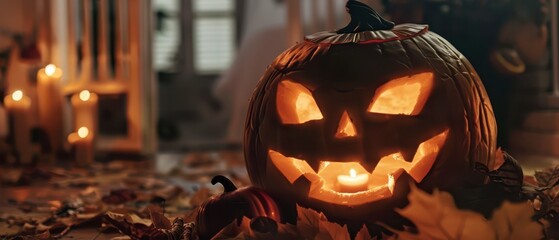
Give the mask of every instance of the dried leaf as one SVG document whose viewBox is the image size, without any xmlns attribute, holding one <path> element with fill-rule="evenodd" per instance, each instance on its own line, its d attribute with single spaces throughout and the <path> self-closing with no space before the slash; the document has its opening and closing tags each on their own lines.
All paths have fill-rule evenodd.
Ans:
<svg viewBox="0 0 559 240">
<path fill-rule="evenodd" d="M 354 240 L 372 240 L 373 238 L 371 237 L 367 227 L 364 225 L 356 235 Z"/>
<path fill-rule="evenodd" d="M 156 228 L 161 229 L 169 230 L 172 228 L 172 224 L 170 220 L 166 217 L 164 215 L 163 210 L 160 206 L 156 205 L 151 205 L 147 207 L 146 208 L 146 209 L 149 213 L 151 220 Z"/>
<path fill-rule="evenodd" d="M 55 238 L 51 235 L 49 231 L 46 231 L 32 236 L 28 236 L 21 238 L 24 239 L 43 240 L 55 240 Z"/>
<path fill-rule="evenodd" d="M 278 223 L 278 234 L 280 239 L 296 239 L 300 238 L 298 236 L 297 227 L 294 225 L 290 224 L 286 224 Z"/>
<path fill-rule="evenodd" d="M 307 239 L 315 239 L 315 238 L 319 231 L 318 227 L 321 219 L 325 217 L 323 215 L 311 209 L 304 208 L 297 205 L 297 222 L 296 226 L 300 236 Z"/>
<path fill-rule="evenodd" d="M 130 214 L 125 216 L 125 220 L 129 223 L 134 224 L 141 224 L 147 226 L 149 226 L 153 224 L 152 220 L 150 219 L 146 219 L 142 218 L 136 214 Z"/>
<path fill-rule="evenodd" d="M 457 209 L 451 195 L 444 192 L 434 191 L 433 195 L 428 194 L 412 186 L 412 190 L 408 197 L 410 202 L 406 208 L 397 211 L 403 216 L 412 221 L 416 226 L 418 231 L 418 235 L 407 232 L 395 231 L 400 239 L 494 239 L 495 233 L 488 221 L 480 215 L 476 213 Z"/>
<path fill-rule="evenodd" d="M 230 239 L 238 237 L 239 235 L 243 235 L 244 237 L 244 232 L 248 233 L 249 229 L 242 229 L 242 225 L 238 225 L 236 220 L 232 222 L 212 237 L 212 240 L 219 240 Z"/>
<path fill-rule="evenodd" d="M 495 153 L 495 161 L 493 166 L 491 170 L 492 171 L 498 170 L 505 162 L 505 158 L 504 155 L 505 155 L 501 148 L 498 148 L 496 152 Z"/>
<path fill-rule="evenodd" d="M 559 165 L 556 166 L 542 171 L 536 171 L 535 175 L 534 175 L 538 183 L 538 186 L 543 187 L 553 187 L 559 184 Z"/>
<path fill-rule="evenodd" d="M 14 235 L 21 231 L 21 226 L 9 224 L 5 222 L 0 222 L 0 236 L 5 236 Z"/>
<path fill-rule="evenodd" d="M 321 219 L 319 223 L 319 231 L 315 238 L 315 239 L 320 240 L 349 240 L 351 239 L 346 225 L 342 226 L 336 223 L 334 223 L 330 222 L 325 219 Z"/>
<path fill-rule="evenodd" d="M 129 236 L 133 240 L 147 239 L 158 240 L 168 240 L 172 236 L 178 236 L 182 235 L 182 232 L 178 233 L 179 232 L 175 233 L 175 231 L 183 231 L 176 226 L 172 231 L 161 229 L 156 228 L 152 223 L 151 225 L 151 220 L 147 220 L 141 218 L 135 214 L 128 215 L 109 212 L 105 215 L 105 220 L 116 228 L 122 233 Z"/>
<path fill-rule="evenodd" d="M 108 204 L 119 205 L 119 204 L 123 204 L 136 199 L 137 197 L 136 193 L 133 191 L 129 189 L 118 189 L 116 190 L 111 190 L 109 195 L 105 196 L 102 197 L 102 201 Z"/>
<path fill-rule="evenodd" d="M 497 239 L 502 240 L 508 239 L 513 240 L 543 239 L 543 227 L 538 223 L 531 220 L 534 213 L 533 207 L 528 202 L 515 204 L 506 201 L 500 208 L 495 211 L 490 222 L 496 231 Z"/>
</svg>

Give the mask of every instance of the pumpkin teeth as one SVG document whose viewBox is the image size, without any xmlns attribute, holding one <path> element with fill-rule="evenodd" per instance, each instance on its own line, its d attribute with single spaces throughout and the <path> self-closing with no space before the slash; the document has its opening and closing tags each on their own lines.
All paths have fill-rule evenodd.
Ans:
<svg viewBox="0 0 559 240">
<path fill-rule="evenodd" d="M 316 175 L 320 170 L 322 166 L 323 161 L 315 161 L 313 162 L 307 162 L 309 165 L 313 170 Z"/>
<path fill-rule="evenodd" d="M 278 171 L 292 184 L 302 176 L 308 180 L 311 184 L 308 194 L 309 198 L 313 198 L 322 201 L 335 204 L 352 205 L 357 205 L 372 202 L 391 197 L 395 189 L 395 184 L 401 175 L 406 172 L 418 183 L 422 181 L 432 167 L 438 155 L 440 150 L 446 141 L 449 131 L 448 129 L 426 141 L 420 144 L 411 162 L 405 160 L 401 152 L 397 152 L 383 157 L 374 165 L 362 161 L 348 162 L 324 161 L 316 161 L 316 163 L 310 163 L 304 160 L 285 156 L 282 153 L 269 149 L 269 159 Z M 348 175 L 352 170 L 354 174 L 368 174 L 367 190 L 356 190 L 356 192 L 343 192 L 338 182 L 337 177 L 341 175 Z"/>
</svg>

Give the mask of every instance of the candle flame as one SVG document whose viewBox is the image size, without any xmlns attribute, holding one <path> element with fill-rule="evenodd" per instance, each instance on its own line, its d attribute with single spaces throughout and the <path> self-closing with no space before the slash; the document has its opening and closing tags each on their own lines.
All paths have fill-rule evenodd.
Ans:
<svg viewBox="0 0 559 240">
<path fill-rule="evenodd" d="M 22 100 L 23 96 L 23 92 L 21 90 L 17 90 L 12 93 L 12 98 L 14 101 L 18 101 Z"/>
<path fill-rule="evenodd" d="M 80 100 L 84 101 L 84 102 L 89 100 L 91 96 L 91 94 L 88 90 L 84 90 L 80 92 L 79 95 Z"/>
<path fill-rule="evenodd" d="M 352 168 L 351 170 L 350 168 L 350 176 L 353 178 L 357 176 L 356 170 Z"/>
<path fill-rule="evenodd" d="M 86 127 L 81 127 L 77 130 L 79 131 L 77 132 L 79 137 L 82 138 L 86 138 L 89 134 L 89 129 Z"/>
<path fill-rule="evenodd" d="M 45 71 L 46 75 L 51 76 L 53 76 L 56 71 L 56 66 L 54 64 L 50 64 L 45 67 Z"/>
</svg>

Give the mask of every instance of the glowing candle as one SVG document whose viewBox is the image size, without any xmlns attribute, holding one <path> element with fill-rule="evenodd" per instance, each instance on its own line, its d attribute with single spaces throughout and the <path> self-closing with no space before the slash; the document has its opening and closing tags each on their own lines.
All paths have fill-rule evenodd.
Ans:
<svg viewBox="0 0 559 240">
<path fill-rule="evenodd" d="M 350 175 L 341 175 L 337 176 L 338 185 L 339 185 L 340 192 L 353 193 L 361 191 L 367 190 L 369 177 L 369 174 L 365 173 L 363 174 L 357 174 L 357 173 L 354 169 L 350 169 L 349 174 Z"/>
<path fill-rule="evenodd" d="M 94 161 L 94 136 L 87 127 L 81 126 L 83 127 L 78 128 L 76 132 L 72 133 L 68 136 L 68 142 L 73 145 L 73 149 L 75 153 L 76 163 L 80 166 L 86 166 Z"/>
<path fill-rule="evenodd" d="M 39 121 L 41 126 L 48 134 L 51 145 L 55 151 L 62 149 L 63 144 L 63 123 L 62 100 L 62 96 L 60 86 L 60 82 L 63 74 L 62 70 L 53 64 L 49 64 L 44 68 L 40 69 L 37 74 L 37 89 Z"/>
<path fill-rule="evenodd" d="M 4 104 L 12 119 L 12 133 L 14 140 L 14 146 L 18 154 L 20 163 L 25 164 L 29 164 L 32 160 L 31 137 L 31 123 L 30 125 L 31 117 L 31 101 L 29 97 L 24 94 L 22 90 L 17 90 L 4 98 Z"/>
<path fill-rule="evenodd" d="M 91 133 L 95 133 L 97 128 L 97 122 L 98 100 L 98 95 L 87 90 L 83 90 L 78 93 L 73 95 L 71 101 L 73 107 L 74 115 L 74 127 L 87 127 Z"/>
</svg>

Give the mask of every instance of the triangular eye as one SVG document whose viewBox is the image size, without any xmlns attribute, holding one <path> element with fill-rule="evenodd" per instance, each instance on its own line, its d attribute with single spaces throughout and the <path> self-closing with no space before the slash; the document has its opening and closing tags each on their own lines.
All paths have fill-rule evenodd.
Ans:
<svg viewBox="0 0 559 240">
<path fill-rule="evenodd" d="M 392 80 L 378 88 L 373 99 L 368 108 L 368 112 L 376 113 L 397 115 L 400 114 L 414 116 L 420 114 L 431 93 L 433 87 L 434 77 L 433 73 L 428 72 L 413 75 Z"/>
<path fill-rule="evenodd" d="M 323 119 L 323 116 L 311 92 L 307 88 L 300 84 L 289 80 L 284 80 L 278 84 L 276 102 L 277 110 L 280 118 L 283 124 L 301 124 L 310 121 Z"/>
</svg>

